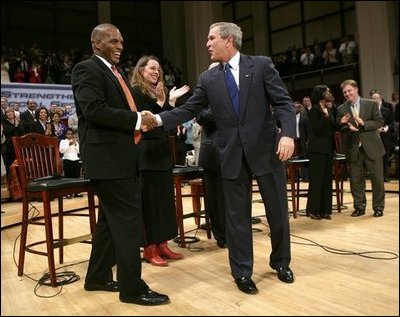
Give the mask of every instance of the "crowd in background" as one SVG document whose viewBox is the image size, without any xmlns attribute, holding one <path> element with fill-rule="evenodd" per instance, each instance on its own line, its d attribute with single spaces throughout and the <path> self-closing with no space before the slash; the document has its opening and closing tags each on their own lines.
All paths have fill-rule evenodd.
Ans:
<svg viewBox="0 0 400 317">
<path fill-rule="evenodd" d="M 74 66 L 81 61 L 87 59 L 92 55 L 88 52 L 84 52 L 77 48 L 66 49 L 57 51 L 46 51 L 40 48 L 37 44 L 33 44 L 29 49 L 23 47 L 16 49 L 2 46 L 1 59 L 1 83 L 7 83 L 11 82 L 32 83 L 65 84 L 71 84 L 71 73 Z M 173 86 L 182 87 L 182 71 L 176 67 L 166 58 L 161 61 L 164 70 L 166 85 L 170 90 Z M 119 68 L 124 71 L 127 76 L 130 76 L 137 61 L 131 54 L 126 54 L 125 59 L 120 61 Z"/>
<path fill-rule="evenodd" d="M 346 64 L 354 63 L 358 62 L 357 45 L 352 36 L 346 36 L 340 40 L 331 40 L 321 43 L 316 42 L 314 45 L 305 47 L 301 49 L 294 47 L 273 56 L 273 60 L 276 68 L 279 72 L 281 76 L 283 76 L 312 71 Z"/>
</svg>

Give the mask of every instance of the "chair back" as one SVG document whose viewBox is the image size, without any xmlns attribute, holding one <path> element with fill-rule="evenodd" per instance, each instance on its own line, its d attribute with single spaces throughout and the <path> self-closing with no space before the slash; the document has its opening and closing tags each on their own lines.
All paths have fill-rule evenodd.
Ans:
<svg viewBox="0 0 400 317">
<path fill-rule="evenodd" d="M 335 131 L 334 136 L 335 145 L 335 149 L 337 154 L 346 154 L 346 151 L 343 145 L 344 142 L 343 135 L 340 131 Z"/>
<path fill-rule="evenodd" d="M 22 189 L 24 191 L 26 190 L 26 186 L 29 181 L 34 179 L 46 177 L 60 177 L 62 174 L 62 164 L 59 152 L 59 142 L 57 137 L 51 137 L 35 133 L 30 133 L 20 137 L 12 137 L 16 158 L 18 165 L 18 171 Z"/>
</svg>

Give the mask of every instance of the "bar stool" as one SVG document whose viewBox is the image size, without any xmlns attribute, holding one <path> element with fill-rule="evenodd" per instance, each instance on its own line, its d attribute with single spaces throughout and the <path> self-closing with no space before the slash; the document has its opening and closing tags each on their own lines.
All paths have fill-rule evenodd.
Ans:
<svg viewBox="0 0 400 317">
<path fill-rule="evenodd" d="M 192 241 L 197 242 L 195 238 L 191 237 L 185 236 L 184 225 L 184 219 L 195 216 L 195 218 L 200 211 L 202 205 L 199 203 L 200 197 L 200 192 L 203 192 L 203 197 L 205 192 L 203 185 L 200 190 L 193 194 L 182 194 L 182 182 L 185 180 L 189 181 L 197 179 L 202 179 L 203 175 L 203 171 L 201 167 L 191 166 L 186 167 L 173 167 L 173 176 L 175 191 L 176 211 L 179 233 L 179 237 L 173 240 L 181 247 L 186 247 L 186 239 L 192 238 Z M 195 197 L 194 199 L 199 201 L 192 203 L 194 207 L 196 203 L 196 207 L 193 208 L 195 212 L 183 214 L 183 208 L 182 197 Z M 209 224 L 208 219 L 206 214 L 207 233 L 207 237 L 211 239 L 211 233 Z M 207 209 L 205 202 L 205 213 Z M 197 188 L 200 186 L 194 186 Z"/>
</svg>

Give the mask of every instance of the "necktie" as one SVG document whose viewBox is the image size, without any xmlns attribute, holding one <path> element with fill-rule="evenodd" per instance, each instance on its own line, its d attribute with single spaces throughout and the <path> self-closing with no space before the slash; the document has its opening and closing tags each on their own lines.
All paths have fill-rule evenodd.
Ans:
<svg viewBox="0 0 400 317">
<path fill-rule="evenodd" d="M 226 84 L 230 97 L 233 108 L 237 117 L 239 118 L 240 111 L 239 98 L 239 91 L 236 83 L 232 73 L 230 70 L 231 66 L 228 62 L 224 68 L 225 76 L 225 80 Z"/>
<path fill-rule="evenodd" d="M 353 115 L 354 116 L 358 117 L 359 115 L 359 114 L 356 104 L 352 104 L 351 106 L 351 110 Z"/>
<path fill-rule="evenodd" d="M 111 66 L 111 69 L 118 80 L 123 90 L 127 100 L 130 107 L 133 112 L 137 112 L 137 109 L 134 100 L 130 91 L 124 80 L 121 75 L 118 71 L 115 66 Z M 134 143 L 136 144 L 140 141 L 141 137 L 141 133 L 139 130 L 135 130 L 134 133 Z"/>
</svg>

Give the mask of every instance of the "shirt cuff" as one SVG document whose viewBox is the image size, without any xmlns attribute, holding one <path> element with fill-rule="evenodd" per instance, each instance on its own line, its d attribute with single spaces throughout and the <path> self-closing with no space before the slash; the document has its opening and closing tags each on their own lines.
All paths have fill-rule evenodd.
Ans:
<svg viewBox="0 0 400 317">
<path fill-rule="evenodd" d="M 137 112 L 137 121 L 135 126 L 135 130 L 140 130 L 142 119 L 141 113 L 139 112 Z"/>
<path fill-rule="evenodd" d="M 161 117 L 157 114 L 155 114 L 155 117 L 157 121 L 157 126 L 163 126 L 163 123 Z"/>
</svg>

